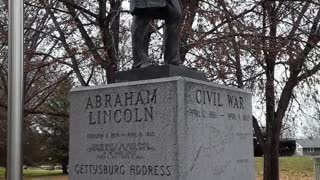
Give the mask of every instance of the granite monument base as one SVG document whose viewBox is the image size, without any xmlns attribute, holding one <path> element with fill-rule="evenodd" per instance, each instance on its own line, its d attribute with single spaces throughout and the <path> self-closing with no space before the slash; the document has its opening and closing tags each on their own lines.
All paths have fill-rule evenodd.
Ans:
<svg viewBox="0 0 320 180">
<path fill-rule="evenodd" d="M 255 163 L 253 155 L 253 149 L 251 111 L 251 94 L 243 90 L 229 88 L 202 81 L 181 77 L 166 78 L 113 84 L 98 87 L 73 89 L 70 94 L 71 105 L 70 112 L 70 134 L 69 179 L 74 180 L 203 180 L 255 180 Z"/>
</svg>

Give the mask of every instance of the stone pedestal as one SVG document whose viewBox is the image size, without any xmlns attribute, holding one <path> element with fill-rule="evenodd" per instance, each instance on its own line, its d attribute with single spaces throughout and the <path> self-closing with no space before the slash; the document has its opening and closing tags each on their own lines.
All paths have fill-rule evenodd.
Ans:
<svg viewBox="0 0 320 180">
<path fill-rule="evenodd" d="M 253 155 L 253 146 L 251 113 L 251 94 L 243 90 L 229 88 L 202 81 L 179 77 L 167 78 L 114 84 L 98 87 L 73 89 L 70 95 L 71 104 L 70 113 L 70 151 L 69 180 L 101 180 L 105 179 L 112 180 L 255 180 L 255 163 Z"/>
<path fill-rule="evenodd" d="M 205 81 L 207 80 L 205 74 L 202 72 L 190 69 L 185 66 L 184 67 L 171 65 L 169 64 L 165 64 L 167 65 L 154 65 L 143 68 L 133 69 L 126 71 L 124 71 L 116 72 L 115 77 L 115 81 L 118 82 L 138 81 L 139 80 L 149 80 L 159 78 L 165 78 L 177 76 L 187 77 L 190 78 Z"/>
</svg>

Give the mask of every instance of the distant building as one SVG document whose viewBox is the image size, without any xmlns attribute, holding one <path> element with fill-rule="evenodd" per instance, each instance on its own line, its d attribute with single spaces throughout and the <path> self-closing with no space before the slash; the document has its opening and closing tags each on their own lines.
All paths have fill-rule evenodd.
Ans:
<svg viewBox="0 0 320 180">
<path fill-rule="evenodd" d="M 295 155 L 302 156 L 319 156 L 320 154 L 320 139 L 297 139 L 296 142 L 296 148 Z"/>
</svg>

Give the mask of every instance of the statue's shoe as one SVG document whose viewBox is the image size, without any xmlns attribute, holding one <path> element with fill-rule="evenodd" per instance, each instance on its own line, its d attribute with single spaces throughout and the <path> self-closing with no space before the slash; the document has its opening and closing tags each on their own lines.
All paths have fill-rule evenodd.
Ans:
<svg viewBox="0 0 320 180">
<path fill-rule="evenodd" d="M 197 71 L 197 68 L 193 67 L 189 67 L 183 64 L 170 64 L 176 66 L 187 69 Z"/>
<path fill-rule="evenodd" d="M 149 61 L 144 61 L 138 64 L 133 66 L 133 69 L 143 68 L 154 65 Z"/>
</svg>

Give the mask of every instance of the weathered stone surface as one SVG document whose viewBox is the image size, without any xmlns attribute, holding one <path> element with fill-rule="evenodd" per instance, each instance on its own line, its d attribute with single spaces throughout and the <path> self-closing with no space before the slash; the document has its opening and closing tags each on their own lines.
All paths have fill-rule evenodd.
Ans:
<svg viewBox="0 0 320 180">
<path fill-rule="evenodd" d="M 161 65 L 163 66 L 156 65 L 155 65 L 147 67 L 129 70 L 127 71 L 116 72 L 115 77 L 115 81 L 118 82 L 138 81 L 139 80 L 148 80 L 152 79 L 161 78 L 171 77 L 178 76 L 187 77 L 199 80 L 206 81 L 207 81 L 205 74 L 201 72 L 194 70 L 189 69 L 185 67 L 176 66 L 172 65 Z"/>
<path fill-rule="evenodd" d="M 253 152 L 251 116 L 251 95 L 245 91 L 218 86 L 206 82 L 179 77 L 114 84 L 98 87 L 73 89 L 70 95 L 71 103 L 69 180 L 98 180 L 102 179 L 115 180 L 215 180 L 253 180 L 255 176 Z"/>
</svg>

